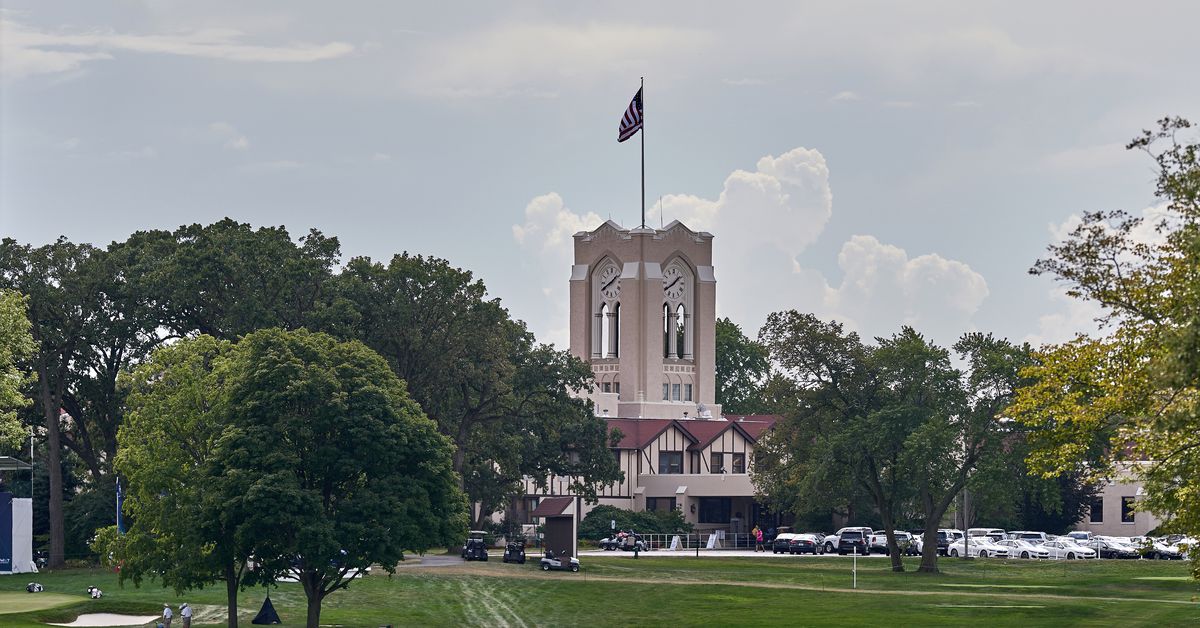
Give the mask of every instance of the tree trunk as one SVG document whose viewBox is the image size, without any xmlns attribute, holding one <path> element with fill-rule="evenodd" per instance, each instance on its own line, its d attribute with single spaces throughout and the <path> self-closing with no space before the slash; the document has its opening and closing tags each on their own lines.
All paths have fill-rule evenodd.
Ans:
<svg viewBox="0 0 1200 628">
<path fill-rule="evenodd" d="M 881 512 L 885 534 L 887 547 L 891 561 L 892 572 L 903 572 L 905 571 L 902 559 L 895 536 L 894 521 L 890 512 Z"/>
<path fill-rule="evenodd" d="M 65 540 L 63 510 L 63 486 L 61 462 L 61 441 L 59 427 L 59 404 L 55 403 L 46 376 L 45 369 L 39 369 L 40 391 L 43 413 L 48 435 L 46 463 L 49 482 L 48 510 L 50 534 L 50 546 L 47 566 L 52 569 L 65 567 Z"/>
<path fill-rule="evenodd" d="M 224 568 L 227 591 L 227 600 L 228 628 L 237 628 L 238 624 L 238 598 L 239 578 L 235 567 L 233 563 L 227 563 Z"/>
<path fill-rule="evenodd" d="M 935 520 L 932 527 L 928 525 L 930 519 L 926 519 L 927 524 L 923 536 L 923 541 L 921 561 L 918 571 L 920 573 L 938 573 L 937 561 L 938 557 L 937 537 L 938 531 Z"/>
<path fill-rule="evenodd" d="M 307 609 L 306 624 L 307 628 L 319 628 L 320 623 L 321 603 L 320 593 L 317 593 L 308 597 L 307 604 Z"/>
</svg>

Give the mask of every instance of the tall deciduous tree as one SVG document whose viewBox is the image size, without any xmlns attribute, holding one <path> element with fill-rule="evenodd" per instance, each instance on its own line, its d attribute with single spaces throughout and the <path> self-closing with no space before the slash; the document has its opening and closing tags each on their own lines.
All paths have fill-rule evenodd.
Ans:
<svg viewBox="0 0 1200 628">
<path fill-rule="evenodd" d="M 610 451 L 604 420 L 595 417 L 589 404 L 570 393 L 592 386 L 591 369 L 567 353 L 537 344 L 521 322 L 511 319 L 498 300 L 487 298 L 486 288 L 467 271 L 455 268 L 442 259 L 397 254 L 386 266 L 366 258 L 353 258 L 342 273 L 331 281 L 322 311 L 322 328 L 341 337 L 358 339 L 384 356 L 422 408 L 455 445 L 453 465 L 471 502 L 480 506 L 473 518 L 478 524 L 518 491 L 522 476 L 544 481 L 551 476 L 571 476 L 580 495 L 595 497 L 596 487 L 617 480 L 620 472 Z"/>
<path fill-rule="evenodd" d="M 728 318 L 716 320 L 715 345 L 716 402 L 721 405 L 724 412 L 735 414 L 753 414 L 765 410 L 761 395 L 764 383 L 769 374 L 768 351 L 763 345 L 745 336 L 739 326 Z"/>
<path fill-rule="evenodd" d="M 226 368 L 226 405 L 232 431 L 221 440 L 216 466 L 220 475 L 236 477 L 246 485 L 234 512 L 239 524 L 239 537 L 249 539 L 267 577 L 293 568 L 308 599 L 307 626 L 318 627 L 323 598 L 349 585 L 354 573 L 378 563 L 390 572 L 406 550 L 422 551 L 435 546 L 445 546 L 465 530 L 465 504 L 451 465 L 452 446 L 407 394 L 404 386 L 380 356 L 359 342 L 339 342 L 326 334 L 268 329 L 248 335 L 238 343 Z"/>
<path fill-rule="evenodd" d="M 30 331 L 30 323 L 26 313 L 26 302 L 22 295 L 14 291 L 0 290 L 0 447 L 13 448 L 18 447 L 26 434 L 14 409 L 28 405 L 28 400 L 23 394 L 22 388 L 31 375 L 24 370 L 24 362 L 34 353 L 35 347 Z"/>
<path fill-rule="evenodd" d="M 120 447 L 115 466 L 127 490 L 124 505 L 130 524 L 125 537 L 115 535 L 115 528 L 107 530 L 96 550 L 121 562 L 120 579 L 140 583 L 143 578 L 160 578 L 163 585 L 182 591 L 224 580 L 226 586 L 229 626 L 236 628 L 238 591 L 245 578 L 253 540 L 242 533 L 242 499 L 248 489 L 247 473 L 227 472 L 218 455 L 219 445 L 232 431 L 223 383 L 226 369 L 220 364 L 232 345 L 203 334 L 159 349 L 123 382 L 129 391 L 127 416 L 120 430 Z"/>
<path fill-rule="evenodd" d="M 1086 214 L 1064 241 L 1051 247 L 1049 257 L 1038 261 L 1030 272 L 1050 275 L 1066 285 L 1068 295 L 1100 305 L 1105 334 L 1099 337 L 1080 336 L 1070 342 L 1042 349 L 1036 366 L 1027 372 L 1036 382 L 1022 391 L 1014 415 L 1039 431 L 1030 463 L 1045 474 L 1086 469 L 1103 478 L 1124 462 L 1143 482 L 1146 495 L 1140 506 L 1168 518 L 1168 527 L 1200 537 L 1200 473 L 1200 347 L 1200 142 L 1180 137 L 1191 132 L 1192 123 L 1180 118 L 1167 118 L 1132 141 L 1127 148 L 1147 151 L 1158 167 L 1156 194 L 1162 204 L 1141 216 L 1122 211 Z M 1200 577 L 1200 549 L 1192 551 L 1195 576 Z"/>
</svg>

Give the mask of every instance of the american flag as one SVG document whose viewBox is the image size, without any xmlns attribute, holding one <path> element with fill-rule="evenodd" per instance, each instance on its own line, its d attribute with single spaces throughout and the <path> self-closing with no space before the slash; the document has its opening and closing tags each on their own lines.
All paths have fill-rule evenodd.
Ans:
<svg viewBox="0 0 1200 628">
<path fill-rule="evenodd" d="M 640 87 L 622 118 L 619 129 L 618 138 L 618 142 L 623 142 L 633 136 L 638 130 L 642 129 L 643 122 L 642 91 Z"/>
</svg>

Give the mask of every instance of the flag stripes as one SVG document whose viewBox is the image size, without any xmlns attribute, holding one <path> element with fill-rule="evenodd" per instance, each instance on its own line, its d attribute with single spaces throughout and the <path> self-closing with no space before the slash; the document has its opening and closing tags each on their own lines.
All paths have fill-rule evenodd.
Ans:
<svg viewBox="0 0 1200 628">
<path fill-rule="evenodd" d="M 622 118 L 619 128 L 618 137 L 618 142 L 623 142 L 633 136 L 638 130 L 642 129 L 643 121 L 642 94 L 642 89 L 639 88 Z"/>
</svg>

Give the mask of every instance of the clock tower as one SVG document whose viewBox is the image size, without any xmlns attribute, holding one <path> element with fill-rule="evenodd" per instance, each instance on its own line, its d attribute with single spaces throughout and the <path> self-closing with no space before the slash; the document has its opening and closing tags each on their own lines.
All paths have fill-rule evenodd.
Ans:
<svg viewBox="0 0 1200 628">
<path fill-rule="evenodd" d="M 591 364 L 598 388 L 590 396 L 599 414 L 623 418 L 705 419 L 721 415 L 715 400 L 715 278 L 712 263 L 712 234 L 695 232 L 676 220 L 662 229 L 644 228 L 626 229 L 609 220 L 592 231 L 574 234 L 574 263 L 570 280 L 570 348 L 573 355 Z"/>
</svg>

